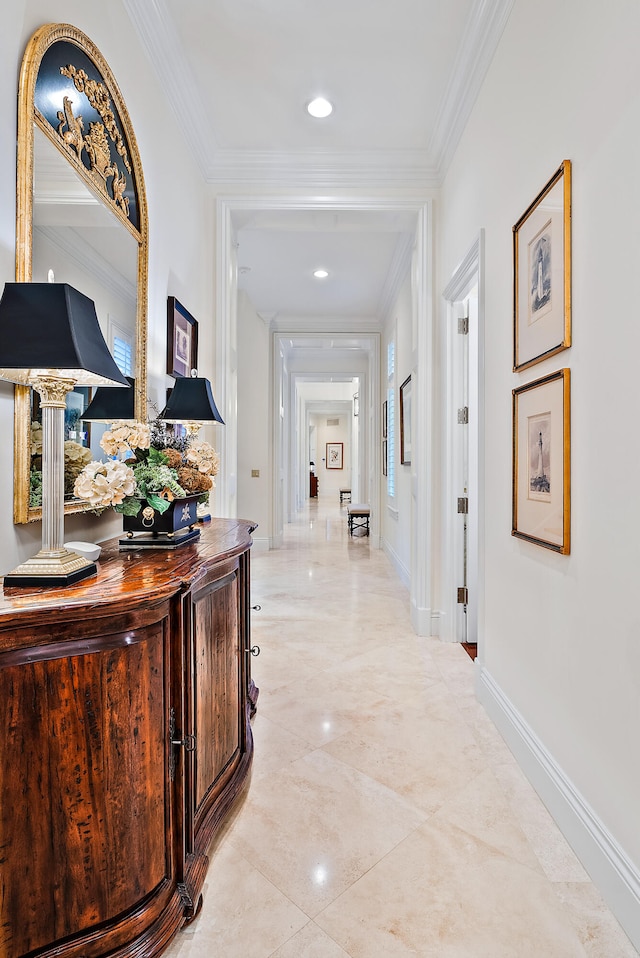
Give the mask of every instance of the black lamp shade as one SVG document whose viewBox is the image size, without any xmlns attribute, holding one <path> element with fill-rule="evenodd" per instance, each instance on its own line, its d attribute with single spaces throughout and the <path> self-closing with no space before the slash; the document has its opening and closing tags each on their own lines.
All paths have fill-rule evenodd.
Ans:
<svg viewBox="0 0 640 958">
<path fill-rule="evenodd" d="M 135 412 L 134 408 L 135 402 L 135 380 L 130 377 L 126 377 L 131 388 L 126 390 L 101 387 L 97 388 L 91 401 L 82 415 L 82 420 L 112 423 L 116 421 L 135 420 Z"/>
<path fill-rule="evenodd" d="M 74 380 L 79 385 L 127 386 L 128 382 L 115 363 L 101 332 L 93 301 L 66 283 L 6 283 L 0 302 L 0 377 L 14 382 L 26 384 L 39 375 L 54 373 Z"/>
<path fill-rule="evenodd" d="M 225 424 L 216 406 L 209 380 L 201 377 L 184 377 L 177 379 L 165 408 L 159 417 L 168 422 L 182 423 L 189 422 L 217 422 Z"/>
</svg>

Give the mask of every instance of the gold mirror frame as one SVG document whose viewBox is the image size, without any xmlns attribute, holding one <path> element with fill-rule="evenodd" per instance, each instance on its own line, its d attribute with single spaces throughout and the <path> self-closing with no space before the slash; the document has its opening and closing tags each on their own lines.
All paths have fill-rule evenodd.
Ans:
<svg viewBox="0 0 640 958">
<path fill-rule="evenodd" d="M 147 325 L 148 221 L 143 174 L 137 144 L 128 112 L 118 86 L 108 65 L 91 40 L 78 29 L 68 24 L 48 24 L 38 29 L 29 41 L 23 58 L 20 76 L 18 103 L 17 183 L 16 260 L 16 282 L 32 281 L 33 228 L 34 126 L 38 127 L 70 163 L 86 186 L 115 214 L 138 243 L 136 314 L 135 406 L 137 418 L 146 420 L 147 373 L 146 367 Z M 116 111 L 128 146 L 132 180 L 137 199 L 139 225 L 137 229 L 97 177 L 93 177 L 62 137 L 41 115 L 35 106 L 35 88 L 42 60 L 47 50 L 57 41 L 66 41 L 76 46 L 92 61 L 101 75 L 109 97 Z M 15 389 L 14 410 L 14 523 L 24 523 L 40 519 L 42 510 L 29 507 L 29 482 L 31 442 L 31 388 L 17 385 Z M 85 501 L 65 502 L 65 514 L 83 512 L 90 508 Z"/>
</svg>

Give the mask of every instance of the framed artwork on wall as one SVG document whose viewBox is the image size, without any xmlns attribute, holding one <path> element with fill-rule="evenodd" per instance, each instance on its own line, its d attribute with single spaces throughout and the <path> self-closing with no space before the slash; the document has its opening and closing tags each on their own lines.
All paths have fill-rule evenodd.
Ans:
<svg viewBox="0 0 640 958">
<path fill-rule="evenodd" d="M 399 404 L 400 408 L 400 458 L 401 464 L 411 464 L 411 457 L 412 453 L 411 446 L 411 375 L 401 385 L 399 394 L 400 400 Z"/>
<path fill-rule="evenodd" d="M 518 372 L 571 346 L 571 163 L 566 159 L 513 227 L 513 250 L 514 272 L 513 307 L 514 316 L 513 369 Z"/>
<path fill-rule="evenodd" d="M 388 403 L 386 399 L 382 404 L 382 438 L 387 440 L 388 418 Z"/>
<path fill-rule="evenodd" d="M 175 297 L 169 296 L 167 302 L 167 373 L 174 377 L 188 377 L 192 369 L 197 369 L 198 345 L 198 324 L 196 320 Z"/>
<path fill-rule="evenodd" d="M 563 554 L 570 553 L 570 370 L 566 368 L 513 390 L 513 448 L 512 535 Z"/>
<path fill-rule="evenodd" d="M 383 476 L 387 477 L 388 473 L 388 443 L 387 439 L 383 439 L 382 444 L 382 468 Z"/>
<path fill-rule="evenodd" d="M 326 443 L 326 469 L 343 469 L 343 442 L 332 442 L 330 443 Z"/>
</svg>

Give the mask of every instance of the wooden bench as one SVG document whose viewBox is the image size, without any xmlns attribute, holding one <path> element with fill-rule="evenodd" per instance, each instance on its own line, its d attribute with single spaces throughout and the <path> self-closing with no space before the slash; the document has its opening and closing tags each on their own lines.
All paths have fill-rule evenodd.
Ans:
<svg viewBox="0 0 640 958">
<path fill-rule="evenodd" d="M 351 502 L 351 489 L 344 487 L 339 489 L 340 503 L 341 505 L 346 498 Z"/>
<path fill-rule="evenodd" d="M 349 506 L 347 510 L 348 518 L 348 526 L 349 534 L 353 535 L 354 529 L 358 528 L 362 528 L 366 530 L 366 535 L 369 536 L 370 508 L 368 504 L 357 504 Z"/>
</svg>

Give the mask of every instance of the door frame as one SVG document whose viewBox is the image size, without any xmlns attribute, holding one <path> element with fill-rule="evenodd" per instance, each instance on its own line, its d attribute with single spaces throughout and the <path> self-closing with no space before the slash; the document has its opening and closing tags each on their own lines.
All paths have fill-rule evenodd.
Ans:
<svg viewBox="0 0 640 958">
<path fill-rule="evenodd" d="M 237 258 L 234 237 L 233 213 L 265 210 L 408 211 L 416 215 L 413 277 L 414 321 L 416 332 L 416 383 L 414 400 L 420 408 L 431 409 L 431 391 L 433 387 L 433 309 L 432 200 L 423 197 L 371 198 L 354 195 L 339 198 L 314 194 L 281 196 L 242 194 L 216 197 L 216 314 L 215 371 L 216 395 L 226 426 L 219 434 L 221 460 L 226 464 L 217 479 L 216 498 L 220 515 L 234 517 L 237 509 L 237 424 L 235 415 L 237 379 Z M 433 556 L 431 547 L 423 544 L 431 543 L 433 487 L 432 462 L 432 431 L 421 419 L 414 427 L 415 488 L 413 525 L 415 530 L 415 544 L 412 548 L 411 593 L 411 622 L 419 635 L 431 635 L 433 630 Z M 284 443 L 288 441 L 282 420 L 292 412 L 280 402 L 279 384 L 287 375 L 285 359 L 276 353 L 272 358 L 273 384 L 272 426 L 271 525 L 268 536 L 272 549 L 281 545 L 289 492 Z M 363 451 L 362 494 L 373 505 L 372 532 L 380 528 L 379 516 L 381 507 L 379 441 L 379 377 L 371 374 L 366 400 L 370 405 L 367 448 Z M 367 408 L 361 394 L 361 409 Z M 283 401 L 289 403 L 288 391 Z"/>
<path fill-rule="evenodd" d="M 479 234 L 443 291 L 445 303 L 445 373 L 446 379 L 444 420 L 445 436 L 443 568 L 445 624 L 440 636 L 449 641 L 456 641 L 457 588 L 462 584 L 458 581 L 455 561 L 457 553 L 456 538 L 459 534 L 457 507 L 458 490 L 454 486 L 454 478 L 458 473 L 456 431 L 459 427 L 454 392 L 456 379 L 457 343 L 455 339 L 458 335 L 457 323 L 461 304 L 477 286 L 477 324 L 470 324 L 468 345 L 469 459 L 469 478 L 468 553 L 467 571 L 469 594 L 467 606 L 467 642 L 478 642 L 478 657 L 481 661 L 484 612 L 484 574 L 480 557 L 484 548 L 484 272 L 484 229 Z"/>
</svg>

